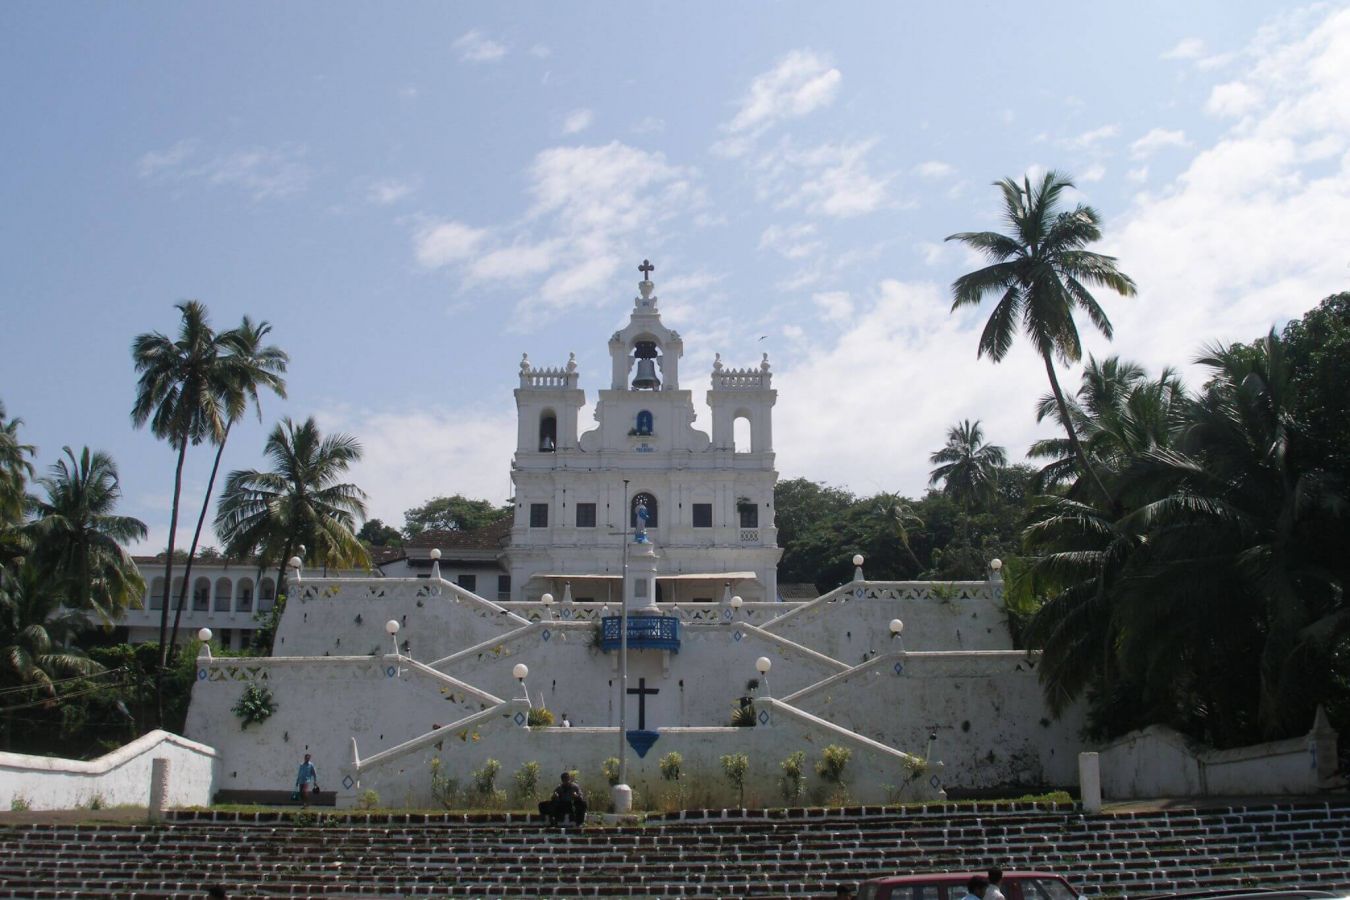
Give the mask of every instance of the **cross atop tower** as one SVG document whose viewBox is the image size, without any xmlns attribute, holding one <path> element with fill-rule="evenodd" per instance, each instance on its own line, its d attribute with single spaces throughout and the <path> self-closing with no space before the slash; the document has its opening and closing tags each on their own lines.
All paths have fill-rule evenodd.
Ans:
<svg viewBox="0 0 1350 900">
<path fill-rule="evenodd" d="M 642 264 L 638 268 L 643 275 L 644 280 L 650 280 L 650 274 L 656 267 L 648 261 L 650 260 L 644 259 Z"/>
</svg>

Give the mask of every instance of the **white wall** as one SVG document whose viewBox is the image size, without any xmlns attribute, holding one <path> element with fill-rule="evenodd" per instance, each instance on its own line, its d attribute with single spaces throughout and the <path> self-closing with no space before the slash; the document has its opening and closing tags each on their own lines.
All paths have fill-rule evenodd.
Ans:
<svg viewBox="0 0 1350 900">
<path fill-rule="evenodd" d="M 1327 759 L 1335 760 L 1335 734 L 1315 728 L 1308 736 L 1221 751 L 1191 741 L 1169 727 L 1157 725 L 1128 734 L 1098 751 L 1104 800 L 1169 797 L 1313 794 L 1322 791 Z"/>
<path fill-rule="evenodd" d="M 0 752 L 0 808 L 11 808 L 20 800 L 33 810 L 69 809 L 88 806 L 95 801 L 104 806 L 129 805 L 148 806 L 152 760 L 157 757 L 167 757 L 170 766 L 167 805 L 171 807 L 209 805 L 215 788 L 220 757 L 211 747 L 158 729 L 92 762 Z"/>
</svg>

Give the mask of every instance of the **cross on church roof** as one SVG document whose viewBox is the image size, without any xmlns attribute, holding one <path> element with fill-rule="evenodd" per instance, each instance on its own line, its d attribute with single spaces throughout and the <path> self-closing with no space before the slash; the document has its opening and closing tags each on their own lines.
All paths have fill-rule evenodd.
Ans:
<svg viewBox="0 0 1350 900">
<path fill-rule="evenodd" d="M 643 274 L 644 280 L 650 280 L 649 276 L 652 271 L 654 271 L 655 267 L 649 260 L 644 259 L 642 264 L 638 267 L 640 272 Z"/>
</svg>

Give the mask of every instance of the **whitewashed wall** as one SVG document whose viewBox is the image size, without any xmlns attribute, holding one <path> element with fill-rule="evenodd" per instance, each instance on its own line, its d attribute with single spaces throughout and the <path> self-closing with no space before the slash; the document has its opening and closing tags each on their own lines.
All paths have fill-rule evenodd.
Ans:
<svg viewBox="0 0 1350 900">
<path fill-rule="evenodd" d="M 157 757 L 168 758 L 170 767 L 167 806 L 209 805 L 217 777 L 219 754 L 208 746 L 158 729 L 96 760 L 83 761 L 0 752 L 0 808 L 10 808 L 23 802 L 32 810 L 70 809 L 89 806 L 148 805 L 152 760 Z"/>
<path fill-rule="evenodd" d="M 1192 741 L 1168 727 L 1159 725 L 1129 734 L 1103 747 L 1099 752 L 1103 799 L 1112 800 L 1171 797 L 1313 794 L 1325 789 L 1325 780 L 1336 764 L 1336 736 L 1323 721 L 1306 736 L 1223 751 L 1218 751 Z"/>
</svg>

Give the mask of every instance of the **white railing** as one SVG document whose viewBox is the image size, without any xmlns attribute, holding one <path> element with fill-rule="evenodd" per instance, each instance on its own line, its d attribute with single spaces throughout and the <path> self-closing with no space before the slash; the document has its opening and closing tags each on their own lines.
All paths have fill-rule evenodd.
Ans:
<svg viewBox="0 0 1350 900">
<path fill-rule="evenodd" d="M 486 599 L 444 579 L 414 578 L 382 578 L 364 579 L 340 578 L 307 580 L 301 583 L 296 595 L 300 603 L 316 601 L 373 601 L 410 599 L 443 598 L 450 602 L 464 602 L 487 612 L 503 615 L 518 625 L 528 624 L 528 620 L 519 617 L 502 605 Z"/>
<path fill-rule="evenodd" d="M 756 368 L 746 369 L 725 369 L 714 371 L 712 378 L 712 387 L 716 390 L 758 390 L 770 388 L 772 373 Z"/>
<path fill-rule="evenodd" d="M 764 624 L 782 615 L 785 610 L 796 608 L 801 604 L 794 602 L 757 601 L 744 603 L 737 612 L 728 605 L 720 603 L 675 603 L 663 602 L 658 606 L 662 615 L 678 617 L 686 624 L 727 624 L 736 621 Z M 570 603 L 556 602 L 548 606 L 536 601 L 519 601 L 507 602 L 500 605 L 525 621 L 535 622 L 559 621 L 564 622 L 597 622 L 606 616 L 620 614 L 621 608 L 617 598 L 614 603 L 606 604 L 598 602 Z"/>
<path fill-rule="evenodd" d="M 845 603 L 911 601 L 946 603 L 957 601 L 975 601 L 1002 602 L 1002 585 L 986 581 L 920 582 L 884 582 L 852 581 L 812 601 L 797 605 L 783 612 L 768 624 L 772 626 L 796 617 L 820 615 Z"/>
</svg>

